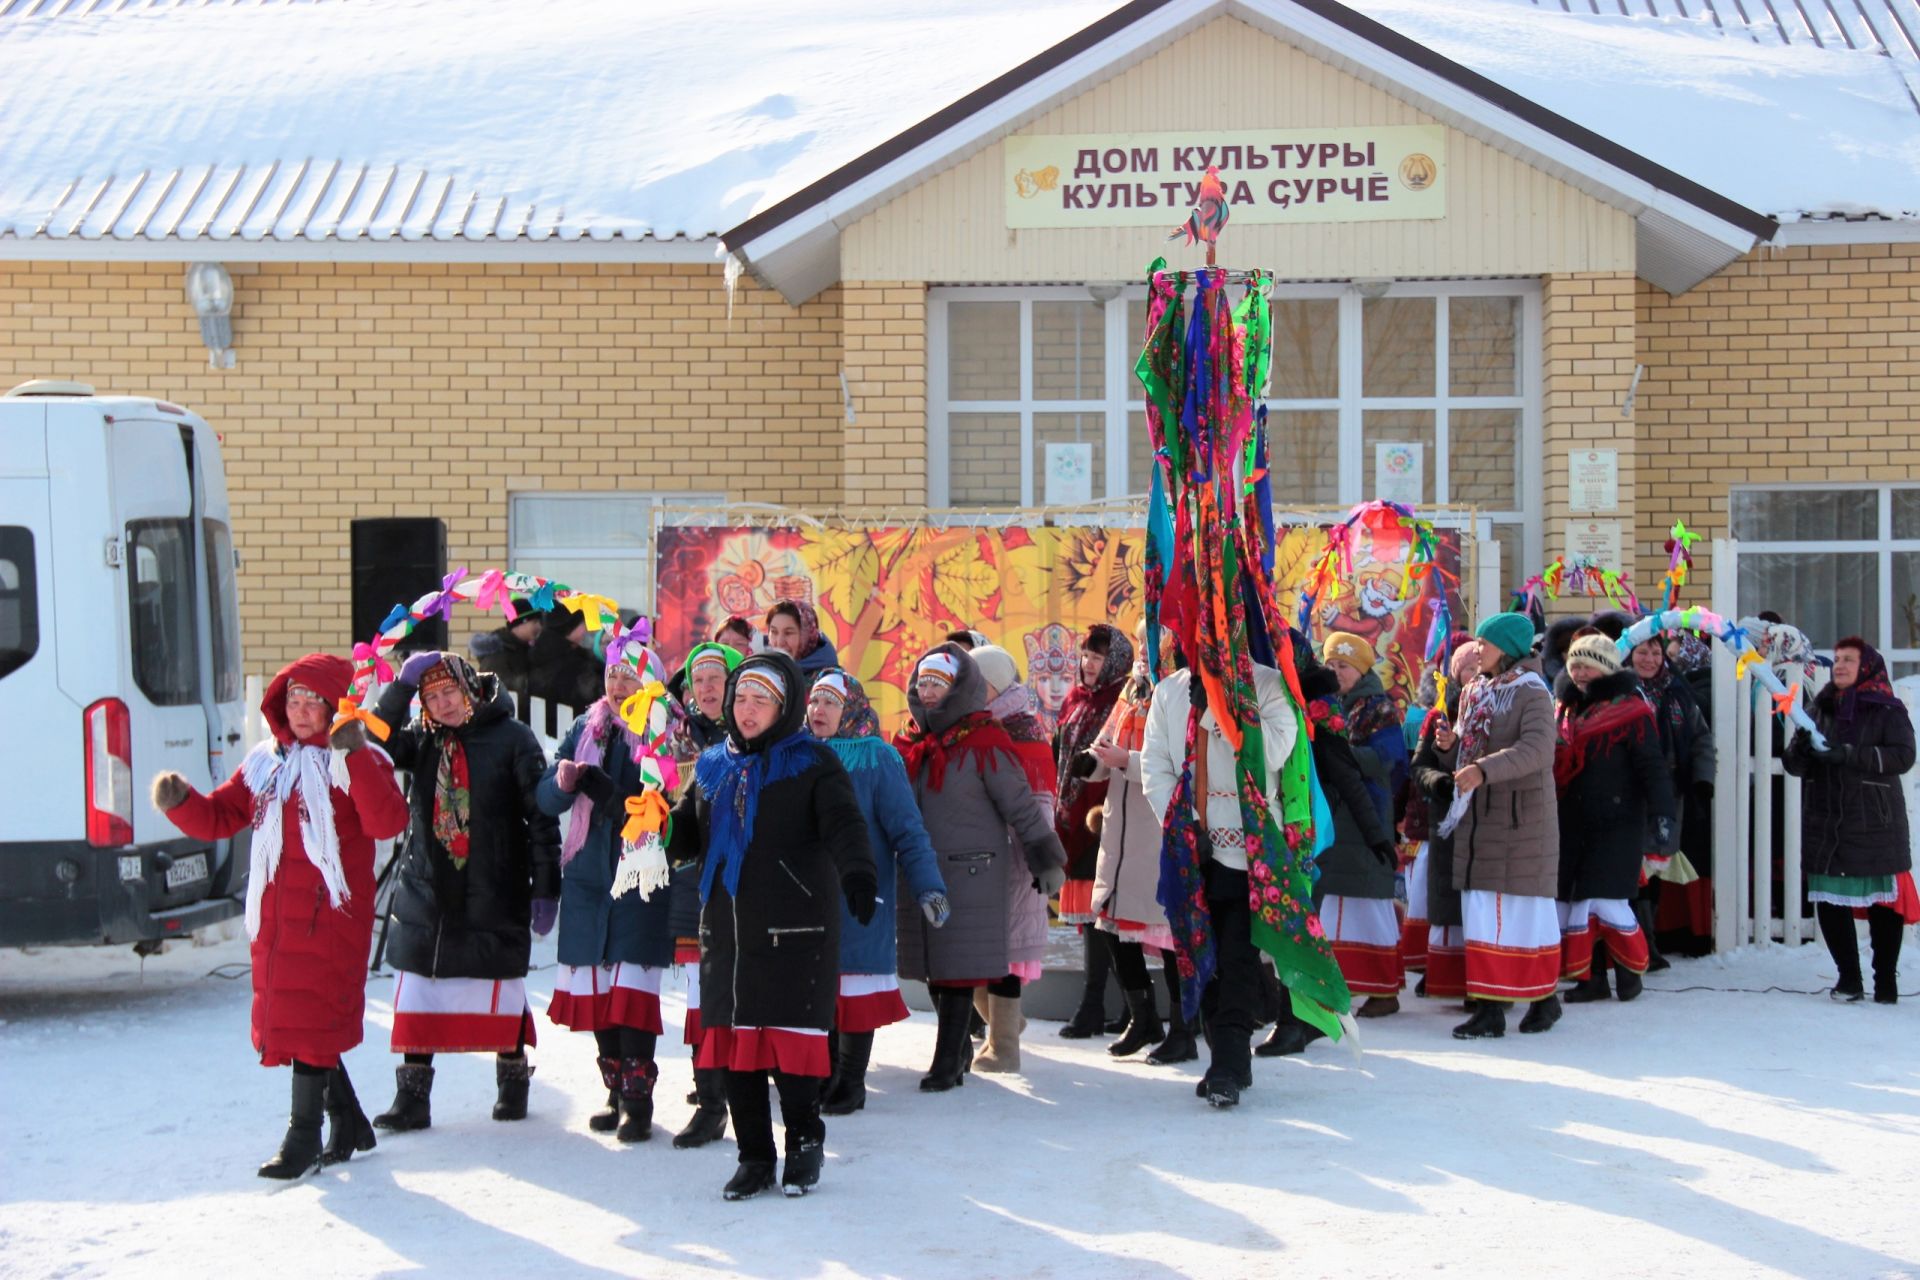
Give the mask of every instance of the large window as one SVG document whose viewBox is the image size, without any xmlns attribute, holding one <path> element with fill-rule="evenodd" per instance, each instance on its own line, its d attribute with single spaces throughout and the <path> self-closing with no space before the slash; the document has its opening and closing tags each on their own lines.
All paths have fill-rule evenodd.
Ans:
<svg viewBox="0 0 1920 1280">
<path fill-rule="evenodd" d="M 0 679 L 23 666 L 37 653 L 39 639 L 37 590 L 34 540 L 31 530 L 18 526 L 0 526 Z"/>
<path fill-rule="evenodd" d="M 529 493 L 510 496 L 509 566 L 512 571 L 532 573 L 614 599 L 624 608 L 651 614 L 653 600 L 654 556 L 653 534 L 656 511 L 661 505 L 718 506 L 725 500 L 721 495 L 697 494 L 656 495 L 624 493 Z"/>
<path fill-rule="evenodd" d="M 1342 506 L 1376 496 L 1399 496 L 1421 506 L 1472 504 L 1489 517 L 1511 563 L 1539 560 L 1539 313 L 1537 287 L 1526 281 L 1399 282 L 1376 298 L 1344 284 L 1276 286 L 1273 297 L 1273 367 L 1268 401 L 1276 504 L 1300 507 Z M 1068 497 L 1096 500 L 1146 492 L 1151 462 L 1141 391 L 1132 371 L 1143 341 L 1147 304 L 1144 291 L 1063 286 L 1020 288 L 944 288 L 931 291 L 929 321 L 929 503 L 934 506 L 1033 506 Z"/>
<path fill-rule="evenodd" d="M 135 683 L 156 706 L 181 706 L 199 702 L 200 696 L 192 524 L 185 517 L 134 521 L 127 526 L 131 630 L 132 667 Z"/>
<path fill-rule="evenodd" d="M 1828 652 L 1838 640 L 1859 634 L 1883 652 L 1897 676 L 1920 672 L 1920 486 L 1830 486 L 1798 488 L 1736 488 L 1732 494 L 1731 531 L 1738 541 L 1737 598 L 1742 616 L 1771 611 L 1806 633 L 1817 648 Z"/>
</svg>

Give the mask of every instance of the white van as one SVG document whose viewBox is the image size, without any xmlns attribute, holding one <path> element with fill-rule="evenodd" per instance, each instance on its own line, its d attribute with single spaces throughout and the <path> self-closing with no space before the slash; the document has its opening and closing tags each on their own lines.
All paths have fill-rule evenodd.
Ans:
<svg viewBox="0 0 1920 1280">
<path fill-rule="evenodd" d="M 241 912 L 245 886 L 246 838 L 208 843 L 184 838 L 150 803 L 147 784 L 161 770 L 177 770 L 203 791 L 225 779 L 240 762 L 244 730 L 243 682 L 228 499 L 219 440 L 209 424 L 181 407 L 147 398 L 99 395 L 83 384 L 33 381 L 0 397 L 0 792 L 0 946 L 154 942 L 180 936 Z"/>
</svg>

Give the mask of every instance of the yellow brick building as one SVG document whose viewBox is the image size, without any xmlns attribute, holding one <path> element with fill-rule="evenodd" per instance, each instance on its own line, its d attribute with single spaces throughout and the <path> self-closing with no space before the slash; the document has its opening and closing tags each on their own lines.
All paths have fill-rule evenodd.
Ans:
<svg viewBox="0 0 1920 1280">
<path fill-rule="evenodd" d="M 912 517 L 933 508 L 1033 509 L 1049 502 L 1045 466 L 1058 448 L 1087 449 L 1096 503 L 1143 492 L 1149 455 L 1132 363 L 1142 329 L 1147 261 L 1198 266 L 1199 251 L 1164 242 L 1197 172 L 1136 171 L 1135 154 L 1205 146 L 1250 193 L 1222 241 L 1222 261 L 1274 274 L 1276 360 L 1271 401 L 1277 501 L 1308 511 L 1374 496 L 1381 449 L 1412 447 L 1421 464 L 1416 502 L 1472 521 L 1502 565 L 1479 595 L 1492 602 L 1556 555 L 1611 545 L 1644 591 L 1658 581 L 1671 523 L 1744 540 L 1740 603 L 1794 613 L 1822 645 L 1859 629 L 1911 671 L 1920 653 L 1920 439 L 1912 420 L 1919 394 L 1920 226 L 1905 216 L 1822 221 L 1835 208 L 1756 208 L 1689 175 L 1686 143 L 1655 159 L 1474 70 L 1461 50 L 1334 3 L 1139 1 L 1040 48 L 1012 33 L 971 92 L 915 124 L 878 109 L 870 145 L 770 192 L 749 215 L 661 235 L 644 207 L 542 232 L 541 207 L 448 177 L 428 220 L 395 237 L 441 180 L 430 168 L 291 157 L 270 167 L 216 155 L 137 171 L 78 154 L 68 182 L 0 172 L 0 384 L 57 377 L 191 405 L 224 433 L 250 671 L 350 641 L 350 530 L 355 519 L 432 515 L 446 522 L 449 568 L 513 563 L 647 601 L 652 522 L 668 511 L 738 503 Z M 213 367 L 180 284 L 185 263 L 222 262 L 234 283 L 232 367 Z M 1410 138 L 1435 152 L 1419 185 L 1376 165 L 1373 151 Z M 1500 18 L 1577 41 L 1569 15 L 1506 5 Z M 1043 183 L 1017 157 L 1050 140 L 1074 160 Z M 1294 166 L 1354 187 L 1312 188 L 1309 216 L 1292 208 Z M 1692 599 L 1702 602 L 1720 567 L 1701 545 Z M 1385 216 L 1359 195 L 1377 168 Z M 1690 41 L 1760 37 L 1687 29 Z M 1035 193 L 1059 203 L 1036 225 Z"/>
</svg>

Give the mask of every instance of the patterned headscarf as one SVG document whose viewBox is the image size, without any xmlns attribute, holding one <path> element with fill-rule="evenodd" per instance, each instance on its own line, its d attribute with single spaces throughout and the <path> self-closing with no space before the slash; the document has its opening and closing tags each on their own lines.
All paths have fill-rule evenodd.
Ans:
<svg viewBox="0 0 1920 1280">
<path fill-rule="evenodd" d="M 1073 769 L 1075 758 L 1094 743 L 1118 699 L 1131 672 L 1135 653 L 1131 642 L 1120 630 L 1105 624 L 1093 624 L 1082 643 L 1082 649 L 1095 649 L 1102 640 L 1106 646 L 1102 667 L 1091 687 L 1084 681 L 1077 680 L 1063 707 L 1058 728 L 1057 772 L 1056 782 L 1061 814 L 1072 808 L 1088 785 L 1088 778 Z M 1079 815 L 1062 822 L 1079 838 Z"/>
<path fill-rule="evenodd" d="M 461 655 L 447 652 L 440 654 L 440 662 L 423 674 L 419 687 L 422 697 L 420 723 L 438 740 L 439 750 L 435 773 L 432 829 L 435 840 L 445 849 L 455 868 L 463 870 L 470 854 L 471 797 L 468 759 L 459 728 L 440 725 L 426 708 L 423 697 L 429 690 L 445 684 L 454 684 L 466 700 L 470 714 L 488 699 L 483 678 Z"/>
<path fill-rule="evenodd" d="M 824 638 L 819 624 L 817 611 L 812 604 L 800 600 L 783 599 L 776 602 L 768 611 L 765 618 L 766 625 L 770 629 L 772 619 L 778 614 L 790 612 L 797 616 L 801 637 L 800 652 L 796 659 L 803 659 L 812 654 L 821 646 Z"/>
<path fill-rule="evenodd" d="M 1815 698 L 1815 706 L 1833 718 L 1839 740 L 1845 742 L 1857 741 L 1860 730 L 1857 714 L 1862 707 L 1901 705 L 1892 687 L 1887 666 L 1883 657 L 1874 647 L 1858 637 L 1849 637 L 1836 644 L 1836 650 L 1849 647 L 1860 654 L 1858 675 L 1854 684 L 1842 691 L 1830 681 Z"/>
<path fill-rule="evenodd" d="M 1783 683 L 1810 686 L 1819 663 L 1812 643 L 1802 631 L 1788 624 L 1767 622 L 1754 616 L 1740 618 L 1738 625 L 1745 630 L 1753 646 L 1774 670 Z"/>
<path fill-rule="evenodd" d="M 824 691 L 838 698 L 842 704 L 842 718 L 835 738 L 880 737 L 880 728 L 877 714 L 873 709 L 860 682 L 843 668 L 833 667 L 821 673 L 813 685 L 813 693 L 817 695 Z"/>
</svg>

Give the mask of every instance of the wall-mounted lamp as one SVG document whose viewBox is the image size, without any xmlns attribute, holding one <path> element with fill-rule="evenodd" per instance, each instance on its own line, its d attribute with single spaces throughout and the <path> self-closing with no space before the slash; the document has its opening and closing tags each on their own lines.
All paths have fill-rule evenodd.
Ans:
<svg viewBox="0 0 1920 1280">
<path fill-rule="evenodd" d="M 1350 281 L 1351 286 L 1360 297 L 1369 300 L 1383 298 L 1388 294 L 1394 283 L 1393 278 L 1355 278 Z"/>
<path fill-rule="evenodd" d="M 231 317 L 234 293 L 230 275 L 223 265 L 213 262 L 200 262 L 189 265 L 185 277 L 186 298 L 199 319 L 201 335 L 209 351 L 209 366 L 216 368 L 232 368 L 236 364 L 233 350 Z"/>
<path fill-rule="evenodd" d="M 1093 284 L 1087 286 L 1087 292 L 1096 304 L 1104 305 L 1118 297 L 1122 291 L 1121 286 L 1110 284 Z"/>
</svg>

